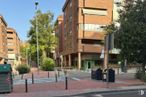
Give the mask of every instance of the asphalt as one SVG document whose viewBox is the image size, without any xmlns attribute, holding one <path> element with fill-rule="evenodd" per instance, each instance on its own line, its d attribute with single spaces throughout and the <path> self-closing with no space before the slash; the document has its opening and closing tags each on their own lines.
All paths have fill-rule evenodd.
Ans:
<svg viewBox="0 0 146 97">
<path fill-rule="evenodd" d="M 142 86 L 137 86 L 123 87 L 114 88 L 113 90 L 113 88 L 109 88 L 95 89 L 88 89 L 83 91 L 79 93 L 73 94 L 75 95 L 70 95 L 56 96 L 54 97 L 91 97 L 89 96 L 93 97 L 97 97 L 92 95 L 104 95 L 104 97 L 110 97 L 109 95 L 111 95 L 111 97 L 120 97 L 125 97 L 125 96 L 122 96 L 121 95 L 121 94 L 124 95 L 131 95 L 131 93 L 135 93 L 139 95 L 140 97 L 143 96 L 142 94 L 141 96 L 141 91 L 144 91 L 144 95 L 146 94 L 146 85 L 140 85 Z M 126 97 L 139 97 L 137 96 L 126 96 Z M 116 95 L 120 95 L 120 96 L 115 96 Z M 146 97 L 145 95 L 144 97 Z"/>
<path fill-rule="evenodd" d="M 111 92 L 102 93 L 96 92 L 84 93 L 76 95 L 64 96 L 57 96 L 60 97 L 146 97 L 146 90 L 133 90 L 131 91 L 127 90 L 129 91 L 125 91 Z"/>
</svg>

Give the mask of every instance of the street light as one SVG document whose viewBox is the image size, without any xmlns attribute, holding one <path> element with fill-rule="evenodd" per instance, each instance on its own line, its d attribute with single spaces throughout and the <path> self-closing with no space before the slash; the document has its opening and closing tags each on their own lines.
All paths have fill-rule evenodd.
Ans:
<svg viewBox="0 0 146 97">
<path fill-rule="evenodd" d="M 36 30 L 36 37 L 37 49 L 37 62 L 38 72 L 39 70 L 39 48 L 38 35 L 38 27 L 37 14 L 37 10 L 38 2 L 36 0 L 35 5 L 36 15 L 35 19 L 36 27 L 35 32 Z"/>
</svg>

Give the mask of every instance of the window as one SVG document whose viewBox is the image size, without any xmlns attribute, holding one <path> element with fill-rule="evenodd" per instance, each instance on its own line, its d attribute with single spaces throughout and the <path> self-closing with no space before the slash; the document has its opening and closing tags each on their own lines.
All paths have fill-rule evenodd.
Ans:
<svg viewBox="0 0 146 97">
<path fill-rule="evenodd" d="M 66 20 L 66 12 L 64 12 L 64 20 Z"/>
<path fill-rule="evenodd" d="M 64 34 L 66 34 L 66 22 L 64 25 Z"/>
<path fill-rule="evenodd" d="M 13 38 L 11 37 L 7 37 L 7 39 L 13 40 Z"/>
<path fill-rule="evenodd" d="M 71 35 L 72 31 L 72 30 L 70 30 L 69 32 Z"/>
<path fill-rule="evenodd" d="M 72 0 L 70 3 L 70 7 L 72 7 Z"/>
<path fill-rule="evenodd" d="M 105 16 L 108 14 L 107 11 L 107 9 L 93 9 L 89 8 L 85 8 L 81 10 L 84 12 L 82 13 L 88 15 L 92 15 Z"/>
<path fill-rule="evenodd" d="M 8 51 L 14 51 L 14 49 L 8 49 Z"/>
<path fill-rule="evenodd" d="M 7 32 L 7 34 L 13 34 L 13 32 Z"/>
<path fill-rule="evenodd" d="M 10 46 L 15 44 L 12 43 L 8 43 L 9 44 L 6 44 Z"/>
<path fill-rule="evenodd" d="M 72 16 L 70 16 L 69 19 L 70 22 L 72 22 Z"/>
<path fill-rule="evenodd" d="M 104 44 L 105 43 L 101 40 L 97 40 L 89 39 L 83 39 L 80 41 L 84 44 L 91 44 L 96 46 L 100 46 Z"/>
<path fill-rule="evenodd" d="M 80 24 L 80 28 L 81 30 L 90 31 L 99 32 L 103 32 L 104 29 L 103 28 L 105 25 L 91 24 Z"/>
</svg>

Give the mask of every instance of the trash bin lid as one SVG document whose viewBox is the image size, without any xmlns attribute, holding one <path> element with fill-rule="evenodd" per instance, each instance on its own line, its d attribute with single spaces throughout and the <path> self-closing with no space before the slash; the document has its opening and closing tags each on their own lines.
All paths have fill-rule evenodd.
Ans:
<svg viewBox="0 0 146 97">
<path fill-rule="evenodd" d="M 0 72 L 9 72 L 13 69 L 11 69 L 11 65 L 9 64 L 0 64 Z"/>
</svg>

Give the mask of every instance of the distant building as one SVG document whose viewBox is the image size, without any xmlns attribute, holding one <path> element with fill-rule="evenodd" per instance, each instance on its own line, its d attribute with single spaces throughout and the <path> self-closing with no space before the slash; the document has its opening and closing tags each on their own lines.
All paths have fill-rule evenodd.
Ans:
<svg viewBox="0 0 146 97">
<path fill-rule="evenodd" d="M 3 64 L 7 59 L 7 34 L 6 27 L 7 29 L 7 24 L 3 17 L 0 15 L 0 64 Z"/>
<path fill-rule="evenodd" d="M 70 67 L 73 66 L 78 68 L 79 69 L 83 68 L 84 69 L 89 69 L 93 67 L 95 66 L 93 65 L 98 65 L 103 63 L 103 59 L 100 58 L 101 52 L 103 48 L 104 44 L 104 40 L 105 34 L 103 28 L 103 27 L 112 23 L 113 19 L 113 6 L 114 0 L 66 0 L 66 1 L 63 7 L 63 14 L 64 12 L 63 18 L 64 28 L 63 33 L 64 37 L 63 51 L 62 53 L 63 57 L 63 62 L 64 66 Z"/>
<path fill-rule="evenodd" d="M 18 36 L 16 31 L 12 28 L 8 28 L 7 25 L 7 24 L 3 17 L 0 15 L 0 64 L 3 64 L 8 63 L 12 65 L 12 67 L 17 66 L 15 65 L 21 64 L 20 57 L 20 38 Z"/>
<path fill-rule="evenodd" d="M 21 64 L 20 57 L 20 39 L 16 31 L 12 28 L 7 28 L 7 43 L 8 53 L 7 51 L 8 55 L 8 63 L 13 64 L 11 65 L 16 66 L 20 64 Z"/>
<path fill-rule="evenodd" d="M 62 66 L 62 58 L 64 43 L 64 31 L 63 27 L 64 29 L 63 21 L 63 17 L 61 14 L 57 19 L 55 25 L 55 30 L 54 28 L 55 34 L 56 35 L 58 39 L 58 43 L 55 51 L 56 53 L 56 62 L 58 66 Z"/>
</svg>

